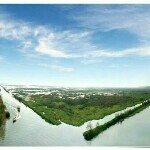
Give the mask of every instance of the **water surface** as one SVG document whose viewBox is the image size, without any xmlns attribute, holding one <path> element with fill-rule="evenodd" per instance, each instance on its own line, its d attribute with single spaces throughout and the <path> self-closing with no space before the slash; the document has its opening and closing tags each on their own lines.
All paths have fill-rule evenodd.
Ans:
<svg viewBox="0 0 150 150">
<path fill-rule="evenodd" d="M 95 138 L 91 141 L 86 141 L 82 135 L 86 128 L 86 123 L 80 127 L 76 127 L 63 123 L 58 126 L 52 125 L 46 122 L 32 110 L 16 100 L 12 96 L 12 95 L 6 92 L 2 88 L 2 96 L 3 100 L 11 114 L 11 118 L 0 128 L 0 146 L 150 146 L 150 121 L 149 117 L 150 113 L 150 109 L 148 108 L 132 117 L 126 120 L 120 124 L 117 124 L 111 127 Z M 107 121 L 113 118 L 116 114 L 112 114 L 99 121 L 100 125 Z M 16 115 L 20 116 L 17 121 L 13 124 L 13 119 Z M 20 106 L 21 111 L 18 115 L 15 107 Z M 92 121 L 93 125 L 98 121 Z M 13 105 L 14 107 L 9 106 Z"/>
</svg>

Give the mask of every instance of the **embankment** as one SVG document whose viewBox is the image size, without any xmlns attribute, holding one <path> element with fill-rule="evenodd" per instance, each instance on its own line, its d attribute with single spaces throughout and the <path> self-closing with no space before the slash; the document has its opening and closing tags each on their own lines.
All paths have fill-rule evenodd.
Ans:
<svg viewBox="0 0 150 150">
<path fill-rule="evenodd" d="M 149 106 L 150 106 L 150 100 L 149 100 L 145 102 L 144 102 L 139 106 L 133 109 L 127 111 L 123 113 L 116 115 L 116 117 L 110 121 L 109 121 L 106 123 L 102 125 L 95 127 L 97 128 L 91 129 L 89 130 L 84 132 L 83 135 L 86 140 L 90 140 L 97 136 L 99 134 L 107 129 L 112 126 L 116 124 L 117 123 L 124 121 L 124 119 L 128 118 L 140 112 Z"/>
</svg>

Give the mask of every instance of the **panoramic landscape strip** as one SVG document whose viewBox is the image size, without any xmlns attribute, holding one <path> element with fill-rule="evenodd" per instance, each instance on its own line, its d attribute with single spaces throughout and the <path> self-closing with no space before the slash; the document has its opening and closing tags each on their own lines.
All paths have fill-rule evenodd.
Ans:
<svg viewBox="0 0 150 150">
<path fill-rule="evenodd" d="M 144 102 L 139 106 L 134 108 L 134 109 L 129 110 L 123 113 L 116 115 L 116 117 L 110 121 L 109 121 L 106 123 L 102 125 L 95 127 L 97 128 L 91 129 L 89 130 L 84 132 L 83 135 L 86 140 L 90 140 L 92 139 L 107 129 L 112 126 L 116 124 L 117 123 L 124 121 L 124 119 L 128 118 L 136 114 L 137 113 L 141 112 L 141 111 L 150 106 L 150 100 L 149 100 L 145 102 Z"/>
<path fill-rule="evenodd" d="M 40 116 L 38 121 L 42 123 L 42 125 L 45 121 L 51 124 L 44 124 L 49 128 L 56 128 L 60 129 L 65 127 L 68 130 L 70 127 L 70 130 L 79 130 L 76 134 L 80 135 L 80 140 L 85 141 L 93 141 L 98 135 L 112 126 L 118 123 L 122 122 L 126 119 L 140 112 L 149 106 L 150 106 L 150 96 L 149 87 L 131 88 L 70 88 L 60 87 L 42 86 L 6 85 L 1 88 L 2 95 L 4 102 L 12 112 L 11 117 L 7 122 L 16 125 L 21 121 L 24 121 L 29 118 L 29 123 L 32 119 L 32 116 L 28 117 L 24 120 L 21 116 L 25 109 L 30 115 L 31 112 L 34 117 L 34 112 Z M 35 121 L 37 119 L 35 114 Z M 52 133 L 55 135 L 57 133 Z M 5 117 L 6 119 L 6 112 Z"/>
</svg>

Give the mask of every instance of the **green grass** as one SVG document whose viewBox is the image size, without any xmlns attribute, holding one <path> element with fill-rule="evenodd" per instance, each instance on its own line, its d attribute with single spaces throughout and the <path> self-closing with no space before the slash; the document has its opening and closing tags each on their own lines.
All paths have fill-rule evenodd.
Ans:
<svg viewBox="0 0 150 150">
<path fill-rule="evenodd" d="M 142 103 L 143 104 L 131 110 L 129 110 L 116 116 L 115 118 L 110 121 L 109 121 L 106 123 L 102 125 L 95 127 L 97 128 L 91 129 L 89 130 L 84 132 L 83 135 L 86 140 L 90 140 L 97 136 L 98 135 L 102 132 L 109 128 L 110 127 L 116 124 L 116 123 L 124 121 L 124 119 L 125 119 L 134 115 L 137 113 L 138 113 L 149 106 L 150 106 L 150 101 L 146 102 Z"/>
<path fill-rule="evenodd" d="M 19 97 L 20 96 L 14 95 L 15 99 L 16 98 L 34 111 L 44 119 L 48 122 L 52 124 L 57 125 L 61 124 L 61 121 L 68 124 L 76 126 L 80 126 L 84 124 L 86 122 L 92 120 L 98 120 L 117 111 L 119 111 L 131 106 L 133 106 L 137 104 L 142 102 L 147 99 L 150 98 L 150 92 L 148 91 L 127 91 L 122 94 L 118 95 L 109 96 L 99 95 L 89 95 L 82 98 L 75 99 L 71 99 L 66 96 L 65 97 L 61 99 L 56 95 L 33 95 L 31 96 L 29 101 L 25 101 L 24 99 Z"/>
</svg>

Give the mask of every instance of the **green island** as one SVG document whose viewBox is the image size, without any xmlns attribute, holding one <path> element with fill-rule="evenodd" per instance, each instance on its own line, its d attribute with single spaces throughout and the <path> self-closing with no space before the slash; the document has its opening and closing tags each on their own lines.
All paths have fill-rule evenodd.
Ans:
<svg viewBox="0 0 150 150">
<path fill-rule="evenodd" d="M 98 120 L 104 118 L 104 117 L 113 113 L 124 109 L 131 106 L 141 103 L 150 98 L 150 94 L 149 89 L 81 89 L 83 90 L 77 89 L 62 89 L 64 88 L 56 89 L 50 89 L 45 92 L 50 92 L 47 94 L 34 94 L 37 93 L 30 90 L 32 89 L 23 89 L 20 88 L 13 90 L 14 94 L 13 92 L 14 97 L 37 113 L 39 115 L 46 121 L 52 124 L 57 125 L 61 124 L 61 122 L 62 122 L 75 126 L 80 126 L 84 124 L 86 122 L 92 120 Z M 38 89 L 36 90 L 40 90 L 42 89 Z M 44 91 L 43 89 L 42 92 Z"/>
<path fill-rule="evenodd" d="M 139 106 L 133 109 L 127 111 L 123 113 L 119 114 L 113 119 L 112 120 L 107 122 L 102 125 L 100 125 L 93 129 L 91 128 L 87 131 L 84 132 L 83 135 L 86 140 L 90 140 L 92 139 L 107 129 L 112 126 L 116 124 L 117 123 L 124 121 L 124 119 L 128 118 L 140 112 L 149 106 L 150 106 L 150 101 L 146 101 L 148 102 L 143 102 L 142 105 Z"/>
</svg>

